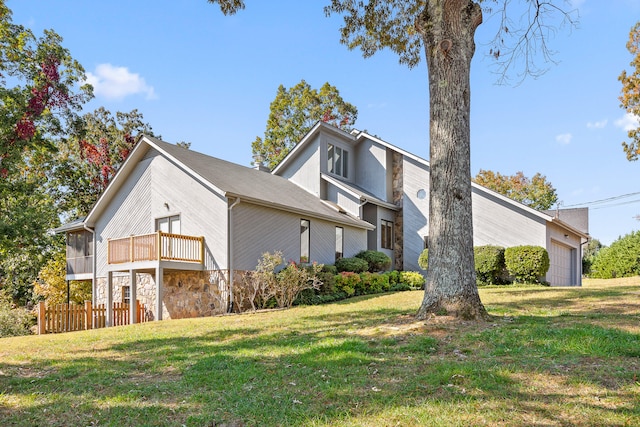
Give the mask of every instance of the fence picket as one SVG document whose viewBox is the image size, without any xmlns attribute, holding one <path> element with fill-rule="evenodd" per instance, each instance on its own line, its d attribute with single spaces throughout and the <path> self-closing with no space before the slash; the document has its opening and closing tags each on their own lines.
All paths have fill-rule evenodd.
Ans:
<svg viewBox="0 0 640 427">
<path fill-rule="evenodd" d="M 57 304 L 47 307 L 44 302 L 39 302 L 38 313 L 38 334 L 51 333 L 68 332 L 91 329 L 104 328 L 106 325 L 106 307 L 103 303 L 93 307 L 88 300 L 84 305 L 70 304 Z M 115 302 L 113 306 L 113 326 L 121 326 L 130 324 L 130 317 L 129 304 Z M 136 300 L 137 318 L 140 323 L 148 321 L 145 306 Z"/>
</svg>

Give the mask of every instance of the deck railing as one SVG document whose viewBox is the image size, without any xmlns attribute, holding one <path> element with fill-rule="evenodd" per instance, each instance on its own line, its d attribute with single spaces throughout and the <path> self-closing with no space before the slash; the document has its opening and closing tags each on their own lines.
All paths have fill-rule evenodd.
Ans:
<svg viewBox="0 0 640 427">
<path fill-rule="evenodd" d="M 108 264 L 117 264 L 142 261 L 178 261 L 200 263 L 204 263 L 204 237 L 189 236 L 158 231 L 152 234 L 133 236 L 109 240 L 108 245 Z"/>
</svg>

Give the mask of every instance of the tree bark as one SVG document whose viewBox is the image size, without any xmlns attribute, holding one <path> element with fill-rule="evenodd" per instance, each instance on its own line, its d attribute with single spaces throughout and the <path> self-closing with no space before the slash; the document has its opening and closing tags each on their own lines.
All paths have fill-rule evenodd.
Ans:
<svg viewBox="0 0 640 427">
<path fill-rule="evenodd" d="M 482 319 L 488 316 L 480 300 L 476 284 L 473 251 L 473 236 L 470 161 L 470 67 L 475 48 L 474 38 L 475 30 L 482 21 L 482 12 L 480 6 L 472 0 L 427 0 L 425 8 L 416 21 L 416 28 L 423 38 L 428 66 L 430 105 L 430 176 L 429 231 L 429 261 L 424 298 L 417 317 L 423 319 L 432 314 L 446 314 L 466 319 Z"/>
</svg>

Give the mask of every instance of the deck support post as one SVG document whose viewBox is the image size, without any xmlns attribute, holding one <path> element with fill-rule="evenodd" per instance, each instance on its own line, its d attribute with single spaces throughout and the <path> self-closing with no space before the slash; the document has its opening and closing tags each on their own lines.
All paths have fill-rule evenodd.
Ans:
<svg viewBox="0 0 640 427">
<path fill-rule="evenodd" d="M 137 292 L 136 271 L 132 269 L 133 270 L 129 270 L 130 284 L 130 299 L 129 303 L 130 317 L 130 323 L 133 324 L 138 323 L 137 314 L 136 304 L 137 298 Z"/>
<path fill-rule="evenodd" d="M 155 309 L 156 313 L 156 320 L 162 320 L 163 314 L 162 316 L 163 310 L 163 302 L 162 304 L 163 298 L 163 268 L 159 262 L 156 268 L 156 275 L 155 279 L 156 285 L 156 305 Z"/>
<path fill-rule="evenodd" d="M 106 304 L 106 327 L 113 326 L 113 272 L 108 270 L 107 275 L 107 281 Z"/>
</svg>

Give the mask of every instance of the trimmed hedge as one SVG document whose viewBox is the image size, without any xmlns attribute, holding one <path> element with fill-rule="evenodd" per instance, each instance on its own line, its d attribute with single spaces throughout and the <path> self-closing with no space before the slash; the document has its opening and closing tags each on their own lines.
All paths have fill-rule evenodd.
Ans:
<svg viewBox="0 0 640 427">
<path fill-rule="evenodd" d="M 550 262 L 547 250 L 539 246 L 518 246 L 506 248 L 504 253 L 506 268 L 510 275 L 519 283 L 540 283 L 540 278 L 546 274 L 550 266 Z"/>
<path fill-rule="evenodd" d="M 368 272 L 376 272 L 388 270 L 391 265 L 392 259 L 388 256 L 382 252 L 371 250 L 366 250 L 358 253 L 354 257 L 365 260 L 368 264 Z"/>
<path fill-rule="evenodd" d="M 369 266 L 368 262 L 364 259 L 358 258 L 352 257 L 354 258 L 341 258 L 334 263 L 338 273 L 345 272 L 349 272 L 360 273 L 368 270 Z"/>
<path fill-rule="evenodd" d="M 503 277 L 505 273 L 505 249 L 498 246 L 487 245 L 474 247 L 474 257 L 477 285 L 491 285 L 504 284 L 506 280 Z"/>
</svg>

